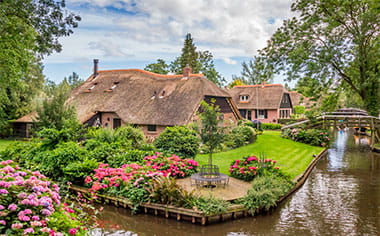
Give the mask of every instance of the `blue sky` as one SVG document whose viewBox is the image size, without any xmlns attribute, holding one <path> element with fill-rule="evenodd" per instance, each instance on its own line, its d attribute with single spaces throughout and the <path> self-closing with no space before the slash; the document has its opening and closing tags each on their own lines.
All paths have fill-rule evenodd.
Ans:
<svg viewBox="0 0 380 236">
<path fill-rule="evenodd" d="M 71 36 L 59 39 L 63 46 L 62 52 L 51 55 L 44 59 L 44 73 L 49 79 L 58 82 L 73 72 L 77 73 L 85 80 L 92 72 L 92 60 L 97 57 L 100 61 L 99 66 L 101 70 L 138 68 L 143 69 L 146 65 L 155 61 L 159 58 L 169 62 L 179 55 L 182 47 L 185 35 L 190 32 L 198 49 L 210 51 L 213 55 L 216 68 L 229 82 L 233 74 L 239 75 L 241 71 L 241 62 L 250 60 L 265 44 L 275 29 L 281 25 L 283 20 L 291 16 L 290 8 L 291 0 L 129 0 L 66 0 L 67 8 L 81 16 L 82 20 Z M 275 82 L 283 83 L 282 79 L 276 78 Z"/>
</svg>

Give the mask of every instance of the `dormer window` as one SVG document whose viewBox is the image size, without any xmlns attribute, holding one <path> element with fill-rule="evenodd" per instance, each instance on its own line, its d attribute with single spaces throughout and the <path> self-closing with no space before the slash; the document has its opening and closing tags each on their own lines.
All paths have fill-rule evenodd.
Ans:
<svg viewBox="0 0 380 236">
<path fill-rule="evenodd" d="M 96 87 L 97 83 L 92 84 L 87 90 L 84 91 L 86 92 L 90 92 Z"/>
<path fill-rule="evenodd" d="M 161 96 L 160 94 L 159 98 L 163 98 L 165 95 L 165 91 L 164 89 L 161 93 Z"/>
<path fill-rule="evenodd" d="M 116 88 L 119 83 L 118 81 L 116 82 L 114 82 L 111 88 L 107 90 L 104 91 L 106 92 L 111 92 Z"/>
<path fill-rule="evenodd" d="M 249 95 L 240 95 L 240 102 L 248 102 L 249 98 Z"/>
</svg>

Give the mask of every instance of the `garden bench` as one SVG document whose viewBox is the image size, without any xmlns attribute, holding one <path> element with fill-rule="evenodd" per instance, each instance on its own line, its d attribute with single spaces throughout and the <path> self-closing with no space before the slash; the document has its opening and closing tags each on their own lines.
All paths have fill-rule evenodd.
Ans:
<svg viewBox="0 0 380 236">
<path fill-rule="evenodd" d="M 191 185 L 196 185 L 197 187 L 202 186 L 216 186 L 223 185 L 224 187 L 228 184 L 229 180 L 228 176 L 219 172 L 219 170 L 218 166 L 214 165 L 205 165 L 201 166 L 199 173 L 196 173 L 191 176 Z"/>
</svg>

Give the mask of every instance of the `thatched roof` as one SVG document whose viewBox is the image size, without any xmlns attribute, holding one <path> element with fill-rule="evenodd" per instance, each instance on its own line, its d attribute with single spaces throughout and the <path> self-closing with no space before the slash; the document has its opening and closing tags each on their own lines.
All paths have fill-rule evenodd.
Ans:
<svg viewBox="0 0 380 236">
<path fill-rule="evenodd" d="M 229 90 L 234 102 L 236 103 L 239 109 L 279 109 L 281 101 L 284 93 L 287 93 L 287 91 L 282 84 L 260 84 L 258 85 L 242 85 L 236 86 Z M 240 95 L 248 95 L 250 99 L 246 102 L 240 102 Z"/>
<path fill-rule="evenodd" d="M 201 74 L 192 74 L 188 77 L 183 77 L 183 75 L 161 75 L 137 69 L 130 69 L 126 70 L 114 70 L 100 71 L 96 77 L 90 76 L 84 83 L 74 90 L 67 102 L 75 107 L 80 121 L 85 122 L 98 112 L 115 112 L 124 122 L 134 124 L 178 125 L 183 125 L 189 123 L 193 115 L 197 112 L 200 102 L 205 96 L 230 97 L 228 93 L 221 89 Z"/>
<path fill-rule="evenodd" d="M 36 119 L 37 121 L 37 112 L 32 112 L 12 122 L 15 123 L 33 123 Z"/>
</svg>

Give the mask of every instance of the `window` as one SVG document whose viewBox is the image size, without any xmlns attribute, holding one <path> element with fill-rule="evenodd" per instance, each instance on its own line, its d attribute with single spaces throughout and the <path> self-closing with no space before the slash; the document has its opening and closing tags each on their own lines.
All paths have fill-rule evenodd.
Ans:
<svg viewBox="0 0 380 236">
<path fill-rule="evenodd" d="M 247 118 L 248 120 L 252 120 L 252 111 L 248 110 L 250 111 L 247 111 Z"/>
<path fill-rule="evenodd" d="M 148 132 L 156 132 L 157 130 L 157 126 L 155 125 L 149 125 L 147 126 Z"/>
<path fill-rule="evenodd" d="M 267 117 L 267 110 L 259 110 L 258 113 L 258 118 L 261 119 L 266 119 Z"/>
<path fill-rule="evenodd" d="M 240 95 L 240 102 L 247 102 L 249 99 L 249 95 Z"/>
</svg>

